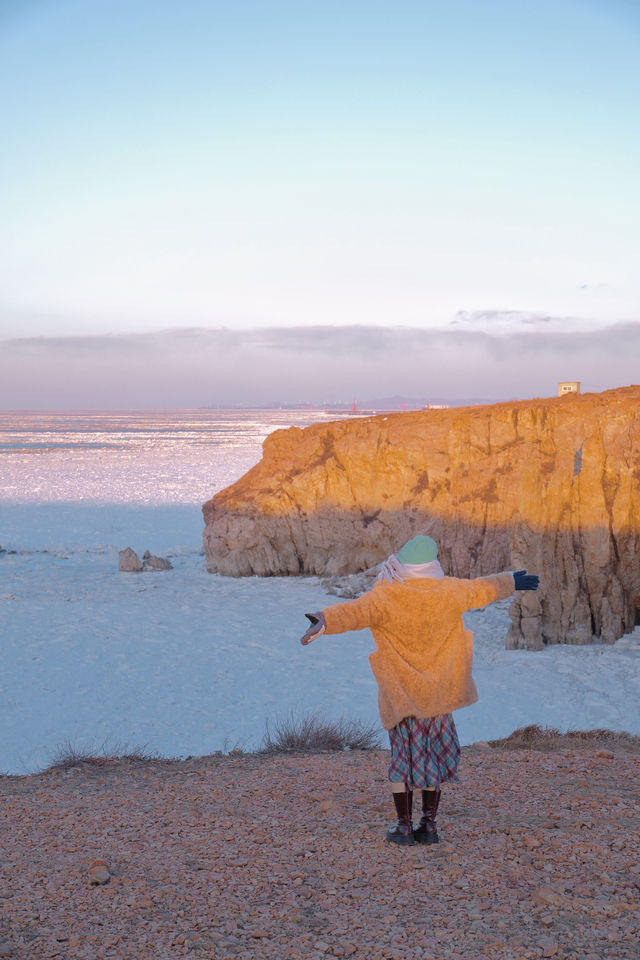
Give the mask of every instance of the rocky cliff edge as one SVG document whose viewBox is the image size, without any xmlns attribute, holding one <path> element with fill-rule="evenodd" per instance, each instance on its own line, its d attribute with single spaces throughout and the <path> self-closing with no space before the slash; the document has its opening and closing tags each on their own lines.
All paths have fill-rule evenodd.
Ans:
<svg viewBox="0 0 640 960">
<path fill-rule="evenodd" d="M 204 545 L 208 570 L 231 576 L 260 575 L 340 575 L 372 567 L 416 533 L 428 533 L 439 543 L 441 563 L 449 576 L 472 577 L 506 569 L 526 568 L 543 578 L 538 594 L 522 594 L 513 601 L 507 646 L 539 649 L 547 643 L 613 642 L 640 621 L 640 385 L 600 393 L 481 406 L 400 413 L 275 431 L 264 441 L 262 461 L 235 483 L 204 504 Z"/>
</svg>

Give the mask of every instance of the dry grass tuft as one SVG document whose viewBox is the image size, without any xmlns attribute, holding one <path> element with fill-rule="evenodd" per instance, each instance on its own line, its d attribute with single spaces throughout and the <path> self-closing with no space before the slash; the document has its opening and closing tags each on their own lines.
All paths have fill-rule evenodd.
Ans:
<svg viewBox="0 0 640 960">
<path fill-rule="evenodd" d="M 160 755 L 148 752 L 145 746 L 139 747 L 116 743 L 109 745 L 108 740 L 97 746 L 93 745 L 77 746 L 68 740 L 55 751 L 50 764 L 46 769 L 47 772 L 68 770 L 79 767 L 96 767 L 108 765 L 115 763 L 144 763 L 154 760 L 162 759 Z"/>
<path fill-rule="evenodd" d="M 337 752 L 347 750 L 376 750 L 381 748 L 379 728 L 373 725 L 367 725 L 359 721 L 342 719 L 333 722 L 316 714 L 299 718 L 293 713 L 277 720 L 272 732 L 268 724 L 260 752 L 267 754 L 290 752 Z"/>
<path fill-rule="evenodd" d="M 532 749 L 552 752 L 556 750 L 597 747 L 620 748 L 625 752 L 640 753 L 640 737 L 621 731 L 614 731 L 603 729 L 581 730 L 572 730 L 562 733 L 554 728 L 529 725 L 516 730 L 506 738 L 488 741 L 491 747 L 506 749 Z"/>
</svg>

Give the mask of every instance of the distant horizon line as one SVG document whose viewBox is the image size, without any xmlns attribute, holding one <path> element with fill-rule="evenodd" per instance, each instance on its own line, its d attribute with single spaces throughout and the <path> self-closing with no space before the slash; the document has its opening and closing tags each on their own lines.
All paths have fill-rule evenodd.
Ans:
<svg viewBox="0 0 640 960">
<path fill-rule="evenodd" d="M 418 412 L 426 410 L 446 409 L 470 406 L 489 406 L 501 404 L 556 399 L 563 399 L 557 391 L 546 395 L 514 396 L 497 399 L 479 398 L 457 398 L 449 400 L 442 398 L 423 399 L 398 396 L 366 400 L 328 401 L 320 404 L 307 401 L 283 401 L 220 403 L 194 406 L 96 407 L 71 406 L 63 407 L 0 407 L 0 416 L 92 414 L 107 415 L 169 413 L 191 413 L 222 412 L 235 413 L 266 412 L 334 414 L 347 416 Z M 600 390 L 581 389 L 564 395 L 573 397 L 595 395 L 640 386 L 640 384 L 628 383 Z M 573 382 L 581 383 L 581 381 L 559 381 L 558 384 Z"/>
</svg>

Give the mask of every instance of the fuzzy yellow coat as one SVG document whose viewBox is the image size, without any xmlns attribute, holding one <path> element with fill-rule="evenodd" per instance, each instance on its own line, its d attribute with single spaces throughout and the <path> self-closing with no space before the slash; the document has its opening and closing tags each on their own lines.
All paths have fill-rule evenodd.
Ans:
<svg viewBox="0 0 640 960">
<path fill-rule="evenodd" d="M 462 614 L 468 610 L 485 606 L 514 593 L 514 580 L 510 572 L 495 575 L 468 580 L 447 577 L 443 580 L 417 579 L 391 583 L 382 582 L 358 599 L 323 609 L 327 635 L 370 627 L 377 648 L 368 658 L 379 689 L 378 703 L 382 725 L 389 730 L 407 716 L 423 718 L 441 715 L 471 704 L 479 698 L 472 676 L 472 633 L 464 628 Z"/>
</svg>

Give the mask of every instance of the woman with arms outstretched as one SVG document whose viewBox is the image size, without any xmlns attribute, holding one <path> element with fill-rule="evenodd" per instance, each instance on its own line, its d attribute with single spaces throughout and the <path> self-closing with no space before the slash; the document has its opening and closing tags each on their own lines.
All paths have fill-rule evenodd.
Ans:
<svg viewBox="0 0 640 960">
<path fill-rule="evenodd" d="M 499 573 L 470 580 L 446 577 L 437 560 L 437 545 L 429 536 L 416 536 L 383 563 L 374 588 L 357 599 L 306 615 L 312 623 L 300 641 L 305 646 L 323 634 L 334 634 L 370 627 L 377 648 L 368 658 L 378 686 L 378 704 L 382 724 L 388 730 L 391 747 L 389 775 L 398 822 L 386 832 L 387 841 L 403 845 L 438 843 L 436 815 L 440 801 L 442 783 L 457 779 L 460 749 L 452 712 L 479 699 L 472 675 L 472 633 L 463 627 L 462 613 L 510 596 L 516 590 L 537 590 L 540 578 L 525 571 Z M 421 819 L 415 830 L 412 823 L 413 790 L 422 791 Z"/>
</svg>

